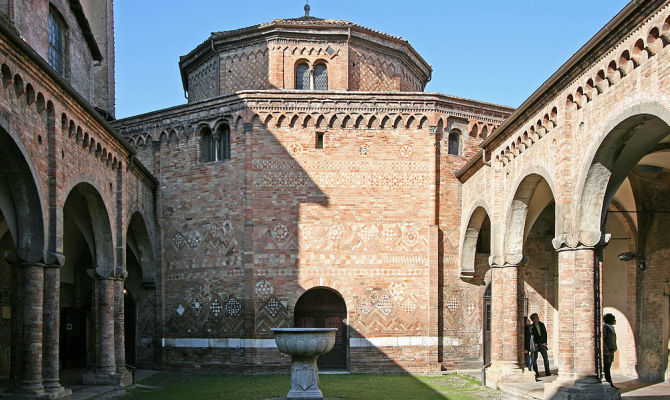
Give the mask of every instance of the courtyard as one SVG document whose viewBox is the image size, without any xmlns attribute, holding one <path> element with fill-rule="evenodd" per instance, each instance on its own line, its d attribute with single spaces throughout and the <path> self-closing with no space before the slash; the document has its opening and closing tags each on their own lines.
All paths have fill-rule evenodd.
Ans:
<svg viewBox="0 0 670 400">
<path fill-rule="evenodd" d="M 420 377 L 405 375 L 333 374 L 321 374 L 320 379 L 320 386 L 325 398 L 332 399 L 362 400 L 425 399 L 497 399 L 501 400 L 515 398 L 499 391 L 486 387 L 482 387 L 479 381 L 457 374 L 434 377 Z M 278 374 L 255 376 L 228 375 L 213 373 L 203 373 L 162 372 L 148 378 L 141 380 L 137 386 L 127 390 L 128 394 L 120 398 L 138 400 L 159 399 L 163 400 L 188 398 L 211 399 L 259 400 L 285 397 L 290 385 L 289 375 Z"/>
</svg>

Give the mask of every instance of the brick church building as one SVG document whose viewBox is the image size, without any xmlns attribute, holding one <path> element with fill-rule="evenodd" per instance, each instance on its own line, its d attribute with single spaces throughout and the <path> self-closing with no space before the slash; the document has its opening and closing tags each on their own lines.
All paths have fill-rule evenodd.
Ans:
<svg viewBox="0 0 670 400">
<path fill-rule="evenodd" d="M 114 53 L 112 0 L 0 1 L 0 251 L 0 377 L 8 394 L 30 398 L 66 398 L 71 392 L 59 382 L 62 369 L 82 369 L 84 383 L 129 384 L 132 368 L 208 369 L 238 372 L 284 372 L 290 361 L 275 348 L 271 327 L 338 327 L 335 350 L 320 358 L 320 368 L 356 372 L 432 374 L 487 364 L 488 383 L 535 381 L 532 373 L 522 371 L 523 316 L 538 313 L 549 329 L 549 353 L 560 379 L 545 385 L 545 398 L 617 398 L 618 392 L 600 384 L 600 321 L 604 313 L 615 313 L 620 344 L 613 372 L 650 381 L 670 380 L 670 246 L 664 238 L 670 223 L 670 7 L 669 1 L 631 2 L 516 109 L 423 90 L 434 71 L 405 39 L 345 21 L 303 16 L 213 34 L 178 61 L 189 103 L 114 121 Z"/>
</svg>

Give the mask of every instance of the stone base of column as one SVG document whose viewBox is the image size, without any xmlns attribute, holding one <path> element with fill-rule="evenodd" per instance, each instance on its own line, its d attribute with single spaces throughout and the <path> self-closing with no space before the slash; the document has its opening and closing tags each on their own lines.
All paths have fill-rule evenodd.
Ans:
<svg viewBox="0 0 670 400">
<path fill-rule="evenodd" d="M 491 366 L 486 369 L 486 385 L 490 387 L 498 389 L 500 384 L 509 383 L 535 383 L 535 374 L 533 371 L 523 370 L 516 362 L 492 362 Z"/>
<path fill-rule="evenodd" d="M 552 383 L 548 383 L 544 385 L 544 399 L 549 400 L 621 400 L 621 394 L 619 390 L 611 387 L 609 384 L 602 384 L 596 377 L 588 377 L 574 381 L 562 381 L 559 379 Z"/>
<path fill-rule="evenodd" d="M 71 399 L 72 390 L 61 387 L 57 390 L 42 391 L 38 393 L 34 392 L 19 391 L 4 393 L 0 394 L 0 399 L 35 400 L 67 400 Z"/>
<path fill-rule="evenodd" d="M 124 387 L 132 384 L 132 373 L 129 371 L 124 369 L 123 371 L 111 373 L 105 373 L 90 371 L 84 374 L 83 379 L 83 384 L 88 385 L 110 385 Z"/>
</svg>

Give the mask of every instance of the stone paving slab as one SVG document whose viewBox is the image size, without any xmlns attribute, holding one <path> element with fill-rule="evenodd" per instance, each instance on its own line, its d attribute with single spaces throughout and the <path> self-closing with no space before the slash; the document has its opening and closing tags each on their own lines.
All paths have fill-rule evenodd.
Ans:
<svg viewBox="0 0 670 400">
<path fill-rule="evenodd" d="M 619 376 L 613 376 L 613 380 L 616 386 L 620 388 L 623 399 L 632 400 L 670 400 L 670 381 L 657 383 L 651 382 L 646 382 L 631 378 Z"/>
<path fill-rule="evenodd" d="M 620 389 L 623 399 L 632 400 L 670 400 L 670 381 L 658 383 L 648 382 L 629 377 L 615 375 L 613 378 L 615 385 Z M 536 383 L 510 383 L 501 385 L 501 390 L 515 398 L 522 399 L 531 399 L 540 400 L 544 399 L 544 384 L 552 382 L 558 377 L 555 374 L 548 377 L 540 377 Z M 477 369 L 470 370 L 459 370 L 458 373 L 475 379 L 481 379 L 481 370 Z"/>
</svg>

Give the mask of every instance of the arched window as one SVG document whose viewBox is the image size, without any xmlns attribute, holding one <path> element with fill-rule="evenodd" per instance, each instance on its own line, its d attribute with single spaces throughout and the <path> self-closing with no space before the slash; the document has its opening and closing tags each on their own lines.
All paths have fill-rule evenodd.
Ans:
<svg viewBox="0 0 670 400">
<path fill-rule="evenodd" d="M 231 159 L 230 130 L 228 125 L 222 123 L 217 130 L 215 137 L 216 143 L 218 146 L 217 157 L 217 161 L 220 160 Z"/>
<path fill-rule="evenodd" d="M 201 139 L 201 160 L 204 162 L 210 162 L 223 160 L 231 158 L 230 133 L 229 125 L 223 124 L 217 128 L 216 132 L 212 133 L 211 129 L 207 127 L 203 128 L 200 135 Z"/>
<path fill-rule="evenodd" d="M 315 90 L 328 90 L 328 77 L 327 66 L 324 64 L 319 64 L 314 67 L 314 72 Z"/>
<path fill-rule="evenodd" d="M 202 162 L 208 162 L 215 161 L 215 154 L 214 137 L 210 128 L 206 127 L 201 129 L 200 136 L 200 153 Z"/>
<path fill-rule="evenodd" d="M 450 134 L 449 133 L 448 144 L 448 154 L 453 155 L 459 155 L 459 146 L 460 132 L 457 130 L 452 130 Z"/>
<path fill-rule="evenodd" d="M 306 63 L 302 63 L 297 65 L 296 69 L 295 84 L 295 88 L 301 90 L 310 90 L 309 67 Z"/>
</svg>

